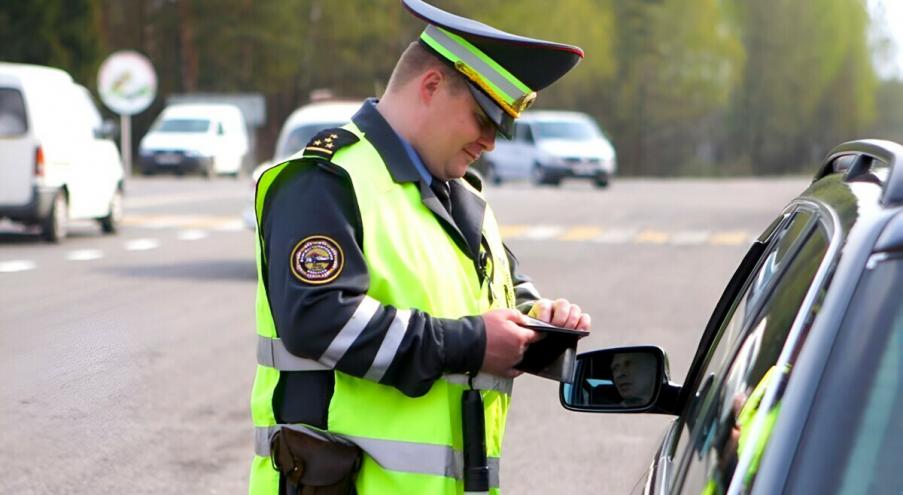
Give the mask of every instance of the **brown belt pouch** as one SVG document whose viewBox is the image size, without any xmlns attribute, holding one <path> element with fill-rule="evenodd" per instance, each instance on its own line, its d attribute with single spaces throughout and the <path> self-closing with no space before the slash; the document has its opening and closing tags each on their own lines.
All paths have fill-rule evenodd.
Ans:
<svg viewBox="0 0 903 495">
<path fill-rule="evenodd" d="M 330 439 L 325 436 L 285 428 L 281 428 L 271 437 L 271 454 L 274 468 L 281 472 L 287 479 L 297 487 L 301 495 L 350 495 L 354 493 L 354 481 L 361 462 L 361 449 L 353 444 Z"/>
</svg>

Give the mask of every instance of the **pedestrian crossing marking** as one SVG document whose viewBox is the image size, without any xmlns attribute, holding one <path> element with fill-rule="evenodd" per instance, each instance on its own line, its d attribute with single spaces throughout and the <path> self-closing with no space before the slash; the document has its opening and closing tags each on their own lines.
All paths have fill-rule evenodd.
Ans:
<svg viewBox="0 0 903 495">
<path fill-rule="evenodd" d="M 595 225 L 504 224 L 499 227 L 501 235 L 506 241 L 575 242 L 588 242 L 602 244 L 632 244 L 652 246 L 697 246 L 701 245 L 720 246 L 741 246 L 749 243 L 752 237 L 747 231 L 737 230 L 711 231 L 707 230 L 677 230 L 661 229 L 653 227 L 640 228 Z M 249 231 L 239 215 L 188 215 L 134 214 L 126 217 L 123 221 L 124 225 L 152 229 L 177 229 L 181 231 L 179 240 L 196 240 L 202 237 L 197 231 Z"/>
</svg>

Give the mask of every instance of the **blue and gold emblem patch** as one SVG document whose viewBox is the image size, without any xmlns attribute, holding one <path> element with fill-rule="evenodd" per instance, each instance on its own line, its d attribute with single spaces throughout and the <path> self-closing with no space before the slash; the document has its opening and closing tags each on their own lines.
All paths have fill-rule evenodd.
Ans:
<svg viewBox="0 0 903 495">
<path fill-rule="evenodd" d="M 317 235 L 305 238 L 296 245 L 291 254 L 291 265 L 292 271 L 296 278 L 306 283 L 316 285 L 324 284 L 333 281 L 341 273 L 344 263 L 343 253 L 337 242 L 326 236 Z"/>
</svg>

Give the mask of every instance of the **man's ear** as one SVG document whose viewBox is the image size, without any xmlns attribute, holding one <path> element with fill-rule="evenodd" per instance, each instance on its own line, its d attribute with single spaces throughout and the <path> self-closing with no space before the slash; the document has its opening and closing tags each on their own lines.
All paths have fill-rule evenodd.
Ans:
<svg viewBox="0 0 903 495">
<path fill-rule="evenodd" d="M 429 104 L 437 93 L 441 85 L 445 83 L 445 77 L 443 73 L 436 69 L 429 69 L 420 76 L 419 81 L 419 94 L 421 101 L 425 104 Z"/>
</svg>

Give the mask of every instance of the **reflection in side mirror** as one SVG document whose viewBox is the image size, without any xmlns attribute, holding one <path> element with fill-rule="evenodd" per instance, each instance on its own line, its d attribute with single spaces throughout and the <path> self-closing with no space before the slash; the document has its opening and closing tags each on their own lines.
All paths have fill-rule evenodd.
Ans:
<svg viewBox="0 0 903 495">
<path fill-rule="evenodd" d="M 640 412 L 655 409 L 668 413 L 679 389 L 668 383 L 667 361 L 664 352 L 660 348 L 652 346 L 636 346 L 600 350 L 578 355 L 574 384 L 562 384 L 560 391 L 560 399 L 565 408 L 580 411 Z M 659 404 L 663 390 L 667 398 L 666 403 Z"/>
</svg>

